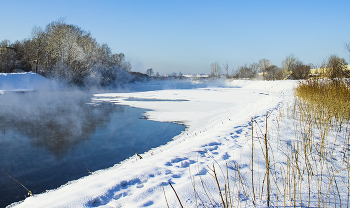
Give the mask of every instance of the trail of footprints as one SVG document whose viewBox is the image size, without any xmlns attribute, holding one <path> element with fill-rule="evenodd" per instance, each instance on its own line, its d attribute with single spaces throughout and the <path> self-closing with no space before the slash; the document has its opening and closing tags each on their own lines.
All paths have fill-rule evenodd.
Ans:
<svg viewBox="0 0 350 208">
<path fill-rule="evenodd" d="M 200 163 L 213 163 L 213 157 L 221 157 L 225 160 L 230 160 L 231 158 L 230 152 L 226 151 L 229 149 L 238 149 L 242 147 L 246 141 L 245 137 L 249 136 L 251 129 L 251 121 L 246 125 L 238 126 L 234 127 L 230 135 L 222 138 L 218 138 L 216 141 L 202 146 L 200 150 L 188 153 L 188 157 L 177 157 L 165 163 L 165 167 L 169 167 L 165 170 L 158 170 L 156 174 L 162 178 L 168 178 L 168 181 L 162 181 L 164 182 L 170 182 L 174 183 L 177 179 L 181 178 L 190 165 L 197 163 L 198 156 L 200 156 Z M 127 181 L 122 181 L 104 195 L 94 199 L 89 202 L 88 206 L 98 207 L 131 195 L 133 193 L 132 189 L 136 188 L 137 189 L 148 188 L 145 192 L 151 192 L 158 186 L 162 187 L 162 182 L 149 186 L 146 185 L 150 179 L 155 177 L 154 173 L 144 177 L 143 175 L 144 180 L 137 178 Z M 207 175 L 207 169 L 203 167 L 198 169 L 194 175 Z M 263 115 L 262 117 L 255 117 L 254 119 L 259 123 L 264 121 Z M 143 207 L 151 206 L 154 201 L 149 201 L 143 204 Z M 227 143 L 226 141 L 231 141 Z M 223 140 L 225 141 L 219 142 Z"/>
</svg>

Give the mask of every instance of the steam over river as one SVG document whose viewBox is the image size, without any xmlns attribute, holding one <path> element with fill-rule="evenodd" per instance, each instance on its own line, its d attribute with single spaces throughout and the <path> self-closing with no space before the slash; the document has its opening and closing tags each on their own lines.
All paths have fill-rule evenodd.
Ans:
<svg viewBox="0 0 350 208">
<path fill-rule="evenodd" d="M 171 123 L 157 122 L 143 119 L 144 109 L 140 109 L 108 103 L 91 103 L 91 94 L 79 91 L 62 91 L 51 93 L 10 93 L 0 96 L 0 208 L 13 202 L 23 200 L 27 192 L 22 186 L 8 176 L 4 172 L 16 179 L 35 194 L 41 193 L 47 190 L 56 188 L 70 181 L 87 175 L 93 171 L 110 167 L 124 160 L 137 153 L 142 153 L 158 146 L 165 144 L 186 129 L 184 126 Z"/>
</svg>

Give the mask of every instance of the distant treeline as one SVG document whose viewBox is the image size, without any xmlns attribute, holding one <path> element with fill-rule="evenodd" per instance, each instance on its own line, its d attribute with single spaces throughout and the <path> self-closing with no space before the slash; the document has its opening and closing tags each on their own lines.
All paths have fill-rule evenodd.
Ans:
<svg viewBox="0 0 350 208">
<path fill-rule="evenodd" d="M 253 63 L 249 65 L 239 66 L 237 70 L 233 70 L 232 77 L 229 73 L 228 68 L 228 64 L 224 64 L 225 74 L 226 72 L 226 77 L 229 77 L 241 79 L 254 79 L 273 80 L 294 79 L 292 80 L 306 79 L 313 75 L 314 75 L 332 78 L 337 77 L 350 77 L 350 72 L 347 67 L 347 63 L 344 58 L 340 58 L 336 55 L 332 55 L 319 66 L 315 66 L 311 64 L 305 64 L 297 58 L 292 54 L 285 58 L 282 62 L 282 68 L 278 67 L 274 65 L 267 59 L 262 59 L 257 63 Z M 211 64 L 211 77 L 219 77 L 222 75 L 221 68 L 219 62 L 215 62 Z M 320 74 L 312 74 L 311 69 L 321 68 L 325 70 Z M 350 53 L 350 45 L 347 45 L 348 49 Z"/>
<path fill-rule="evenodd" d="M 310 73 L 310 70 L 313 64 L 305 64 L 293 55 L 289 55 L 282 63 L 282 68 L 277 67 L 277 66 L 272 64 L 268 59 L 263 59 L 259 60 L 259 63 L 255 63 L 238 67 L 238 68 L 234 76 L 238 78 L 254 78 L 258 77 L 260 72 L 261 78 L 265 80 L 273 80 L 294 79 L 306 79 Z"/>
<path fill-rule="evenodd" d="M 89 86 L 93 85 L 106 86 L 112 86 L 146 77 L 146 75 L 131 73 L 131 66 L 129 62 L 125 61 L 125 56 L 123 53 L 113 54 L 107 44 L 98 44 L 96 40 L 91 35 L 91 33 L 83 30 L 77 26 L 66 24 L 62 19 L 49 24 L 43 29 L 39 27 L 34 27 L 32 31 L 31 38 L 11 43 L 7 40 L 0 42 L 0 72 L 9 73 L 14 72 L 18 69 L 25 71 L 33 71 L 48 78 L 55 79 L 71 84 L 82 86 Z"/>
</svg>

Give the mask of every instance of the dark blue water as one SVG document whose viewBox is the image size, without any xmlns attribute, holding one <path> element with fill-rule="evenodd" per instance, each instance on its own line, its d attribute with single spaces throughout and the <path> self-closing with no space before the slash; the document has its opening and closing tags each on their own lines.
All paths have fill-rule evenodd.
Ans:
<svg viewBox="0 0 350 208">
<path fill-rule="evenodd" d="M 58 187 L 68 182 L 89 174 L 88 170 L 92 171 L 107 168 L 138 153 L 142 153 L 156 147 L 165 144 L 186 129 L 184 126 L 171 123 L 158 122 L 142 119 L 145 110 L 141 109 L 107 103 L 99 103 L 89 104 L 91 95 L 87 93 L 77 92 L 58 92 L 49 94 L 33 93 L 6 95 L 0 95 L 0 207 L 4 207 L 14 202 L 23 200 L 28 193 L 23 187 L 8 176 L 4 172 L 10 175 L 29 189 L 35 195 Z"/>
</svg>

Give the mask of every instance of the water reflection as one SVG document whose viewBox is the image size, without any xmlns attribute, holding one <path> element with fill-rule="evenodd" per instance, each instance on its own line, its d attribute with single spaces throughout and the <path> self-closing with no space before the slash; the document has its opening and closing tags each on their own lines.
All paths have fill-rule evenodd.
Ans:
<svg viewBox="0 0 350 208">
<path fill-rule="evenodd" d="M 47 190 L 56 188 L 70 181 L 88 175 L 87 169 L 94 171 L 110 167 L 135 154 L 135 152 L 142 153 L 158 146 L 165 144 L 184 130 L 184 126 L 171 123 L 149 121 L 141 118 L 145 110 L 141 109 L 107 103 L 91 103 L 92 94 L 79 91 L 71 91 L 67 92 L 43 93 L 8 94 L 0 95 L 0 208 L 14 202 L 22 200 L 27 193 L 25 189 L 6 175 L 1 173 L 5 172 L 19 181 L 35 194 L 39 194 Z"/>
<path fill-rule="evenodd" d="M 0 127 L 3 134 L 10 130 L 14 130 L 30 137 L 33 145 L 46 148 L 56 156 L 62 156 L 70 148 L 83 140 L 89 139 L 90 135 L 95 132 L 96 128 L 107 124 L 113 112 L 118 111 L 123 112 L 123 106 L 118 106 L 108 103 L 90 103 L 91 94 L 78 91 L 70 91 L 68 92 L 58 92 L 42 94 L 37 93 L 13 94 L 0 96 Z"/>
</svg>

